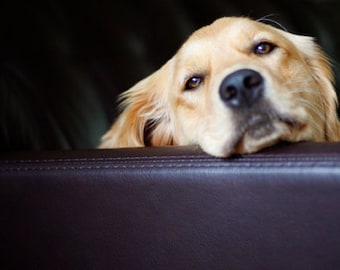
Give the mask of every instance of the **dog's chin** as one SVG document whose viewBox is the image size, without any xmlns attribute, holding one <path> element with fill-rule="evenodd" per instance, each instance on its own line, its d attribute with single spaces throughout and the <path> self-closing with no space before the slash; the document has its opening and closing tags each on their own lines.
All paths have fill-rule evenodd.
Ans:
<svg viewBox="0 0 340 270">
<path fill-rule="evenodd" d="M 286 132 L 285 128 L 278 122 L 276 118 L 272 119 L 269 114 L 255 114 L 243 120 L 243 123 L 239 125 L 239 128 L 235 134 L 235 144 L 234 148 L 236 153 L 251 153 L 272 145 L 277 143 L 282 134 Z"/>
<path fill-rule="evenodd" d="M 204 150 L 208 153 L 218 157 L 228 157 L 234 154 L 246 154 L 253 153 L 276 144 L 281 141 L 293 141 L 292 136 L 293 130 L 299 129 L 301 125 L 289 118 L 274 116 L 271 114 L 261 114 L 252 115 L 246 119 L 243 119 L 243 124 L 239 123 L 232 137 L 221 147 L 210 147 Z"/>
<path fill-rule="evenodd" d="M 287 136 L 289 129 L 285 126 L 281 124 L 277 123 L 266 123 L 262 126 L 258 126 L 250 129 L 245 132 L 240 138 L 234 148 L 231 152 L 231 154 L 243 154 L 256 152 L 260 150 L 273 145 L 277 143 Z"/>
<path fill-rule="evenodd" d="M 256 152 L 260 150 L 278 143 L 278 142 L 292 139 L 292 131 L 301 128 L 301 125 L 291 118 L 279 116 L 280 115 L 272 114 L 261 113 L 250 116 L 241 127 L 235 136 L 235 141 L 234 150 L 231 151 L 232 155 L 234 153 L 240 154 Z"/>
</svg>

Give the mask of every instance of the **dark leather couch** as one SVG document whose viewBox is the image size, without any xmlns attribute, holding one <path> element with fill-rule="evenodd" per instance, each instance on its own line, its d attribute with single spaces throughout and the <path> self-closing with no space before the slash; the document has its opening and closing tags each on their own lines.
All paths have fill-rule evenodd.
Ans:
<svg viewBox="0 0 340 270">
<path fill-rule="evenodd" d="M 204 155 L 197 147 L 174 147 L 131 149 L 21 153 L 9 154 L 0 160 L 0 225 L 1 269 L 203 269 L 321 269 L 340 269 L 340 144 L 326 144 L 305 143 L 275 147 L 258 154 L 228 159 L 219 159 Z"/>
<path fill-rule="evenodd" d="M 214 158 L 202 153 L 196 146 L 100 150 L 94 149 L 116 114 L 114 100 L 118 94 L 155 69 L 171 57 L 190 32 L 220 16 L 235 15 L 249 15 L 256 18 L 270 14 L 292 32 L 315 36 L 333 60 L 334 70 L 338 81 L 340 3 L 336 0 L 274 1 L 221 0 L 207 1 L 130 1 L 86 0 L 79 2 L 58 0 L 38 1 L 13 0 L 2 3 L 0 10 L 1 29 L 0 62 L 0 269 L 300 269 L 340 269 L 340 143 L 311 143 L 283 144 L 252 155 L 237 156 L 227 159 Z"/>
</svg>

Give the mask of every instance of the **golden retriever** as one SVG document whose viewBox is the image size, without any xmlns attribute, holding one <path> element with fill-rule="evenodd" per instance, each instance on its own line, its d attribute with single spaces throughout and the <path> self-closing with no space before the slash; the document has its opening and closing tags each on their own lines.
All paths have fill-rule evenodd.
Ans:
<svg viewBox="0 0 340 270">
<path fill-rule="evenodd" d="M 335 141 L 339 139 L 339 126 L 336 112 L 337 100 L 333 84 L 333 75 L 326 57 L 311 37 L 296 35 L 283 31 L 263 23 L 242 17 L 226 17 L 217 20 L 193 33 L 173 57 L 157 71 L 122 94 L 122 112 L 109 131 L 103 136 L 100 148 L 177 145 L 197 144 L 206 152 L 217 157 L 226 157 L 236 153 L 252 153 L 281 141 L 295 142 L 300 141 Z"/>
</svg>

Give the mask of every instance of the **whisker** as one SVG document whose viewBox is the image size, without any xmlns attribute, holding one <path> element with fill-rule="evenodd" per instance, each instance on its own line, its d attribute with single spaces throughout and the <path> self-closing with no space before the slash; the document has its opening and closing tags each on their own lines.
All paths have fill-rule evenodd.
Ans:
<svg viewBox="0 0 340 270">
<path fill-rule="evenodd" d="M 256 20 L 256 21 L 270 25 L 280 29 L 286 32 L 288 32 L 288 29 L 285 27 L 280 23 L 279 22 L 269 18 L 270 17 L 276 16 L 276 14 L 268 14 L 270 15 L 266 15 Z"/>
</svg>

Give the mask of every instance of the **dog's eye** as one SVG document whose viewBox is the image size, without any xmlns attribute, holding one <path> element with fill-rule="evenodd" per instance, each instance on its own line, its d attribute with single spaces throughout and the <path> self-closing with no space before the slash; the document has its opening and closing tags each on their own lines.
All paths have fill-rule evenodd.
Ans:
<svg viewBox="0 0 340 270">
<path fill-rule="evenodd" d="M 199 76 L 194 76 L 190 78 L 186 81 L 185 88 L 185 90 L 190 90 L 195 89 L 201 85 L 203 81 L 203 77 Z"/>
<path fill-rule="evenodd" d="M 276 47 L 277 46 L 273 44 L 268 42 L 262 42 L 258 44 L 257 44 L 254 49 L 254 53 L 258 55 L 265 55 L 271 53 Z"/>
</svg>

